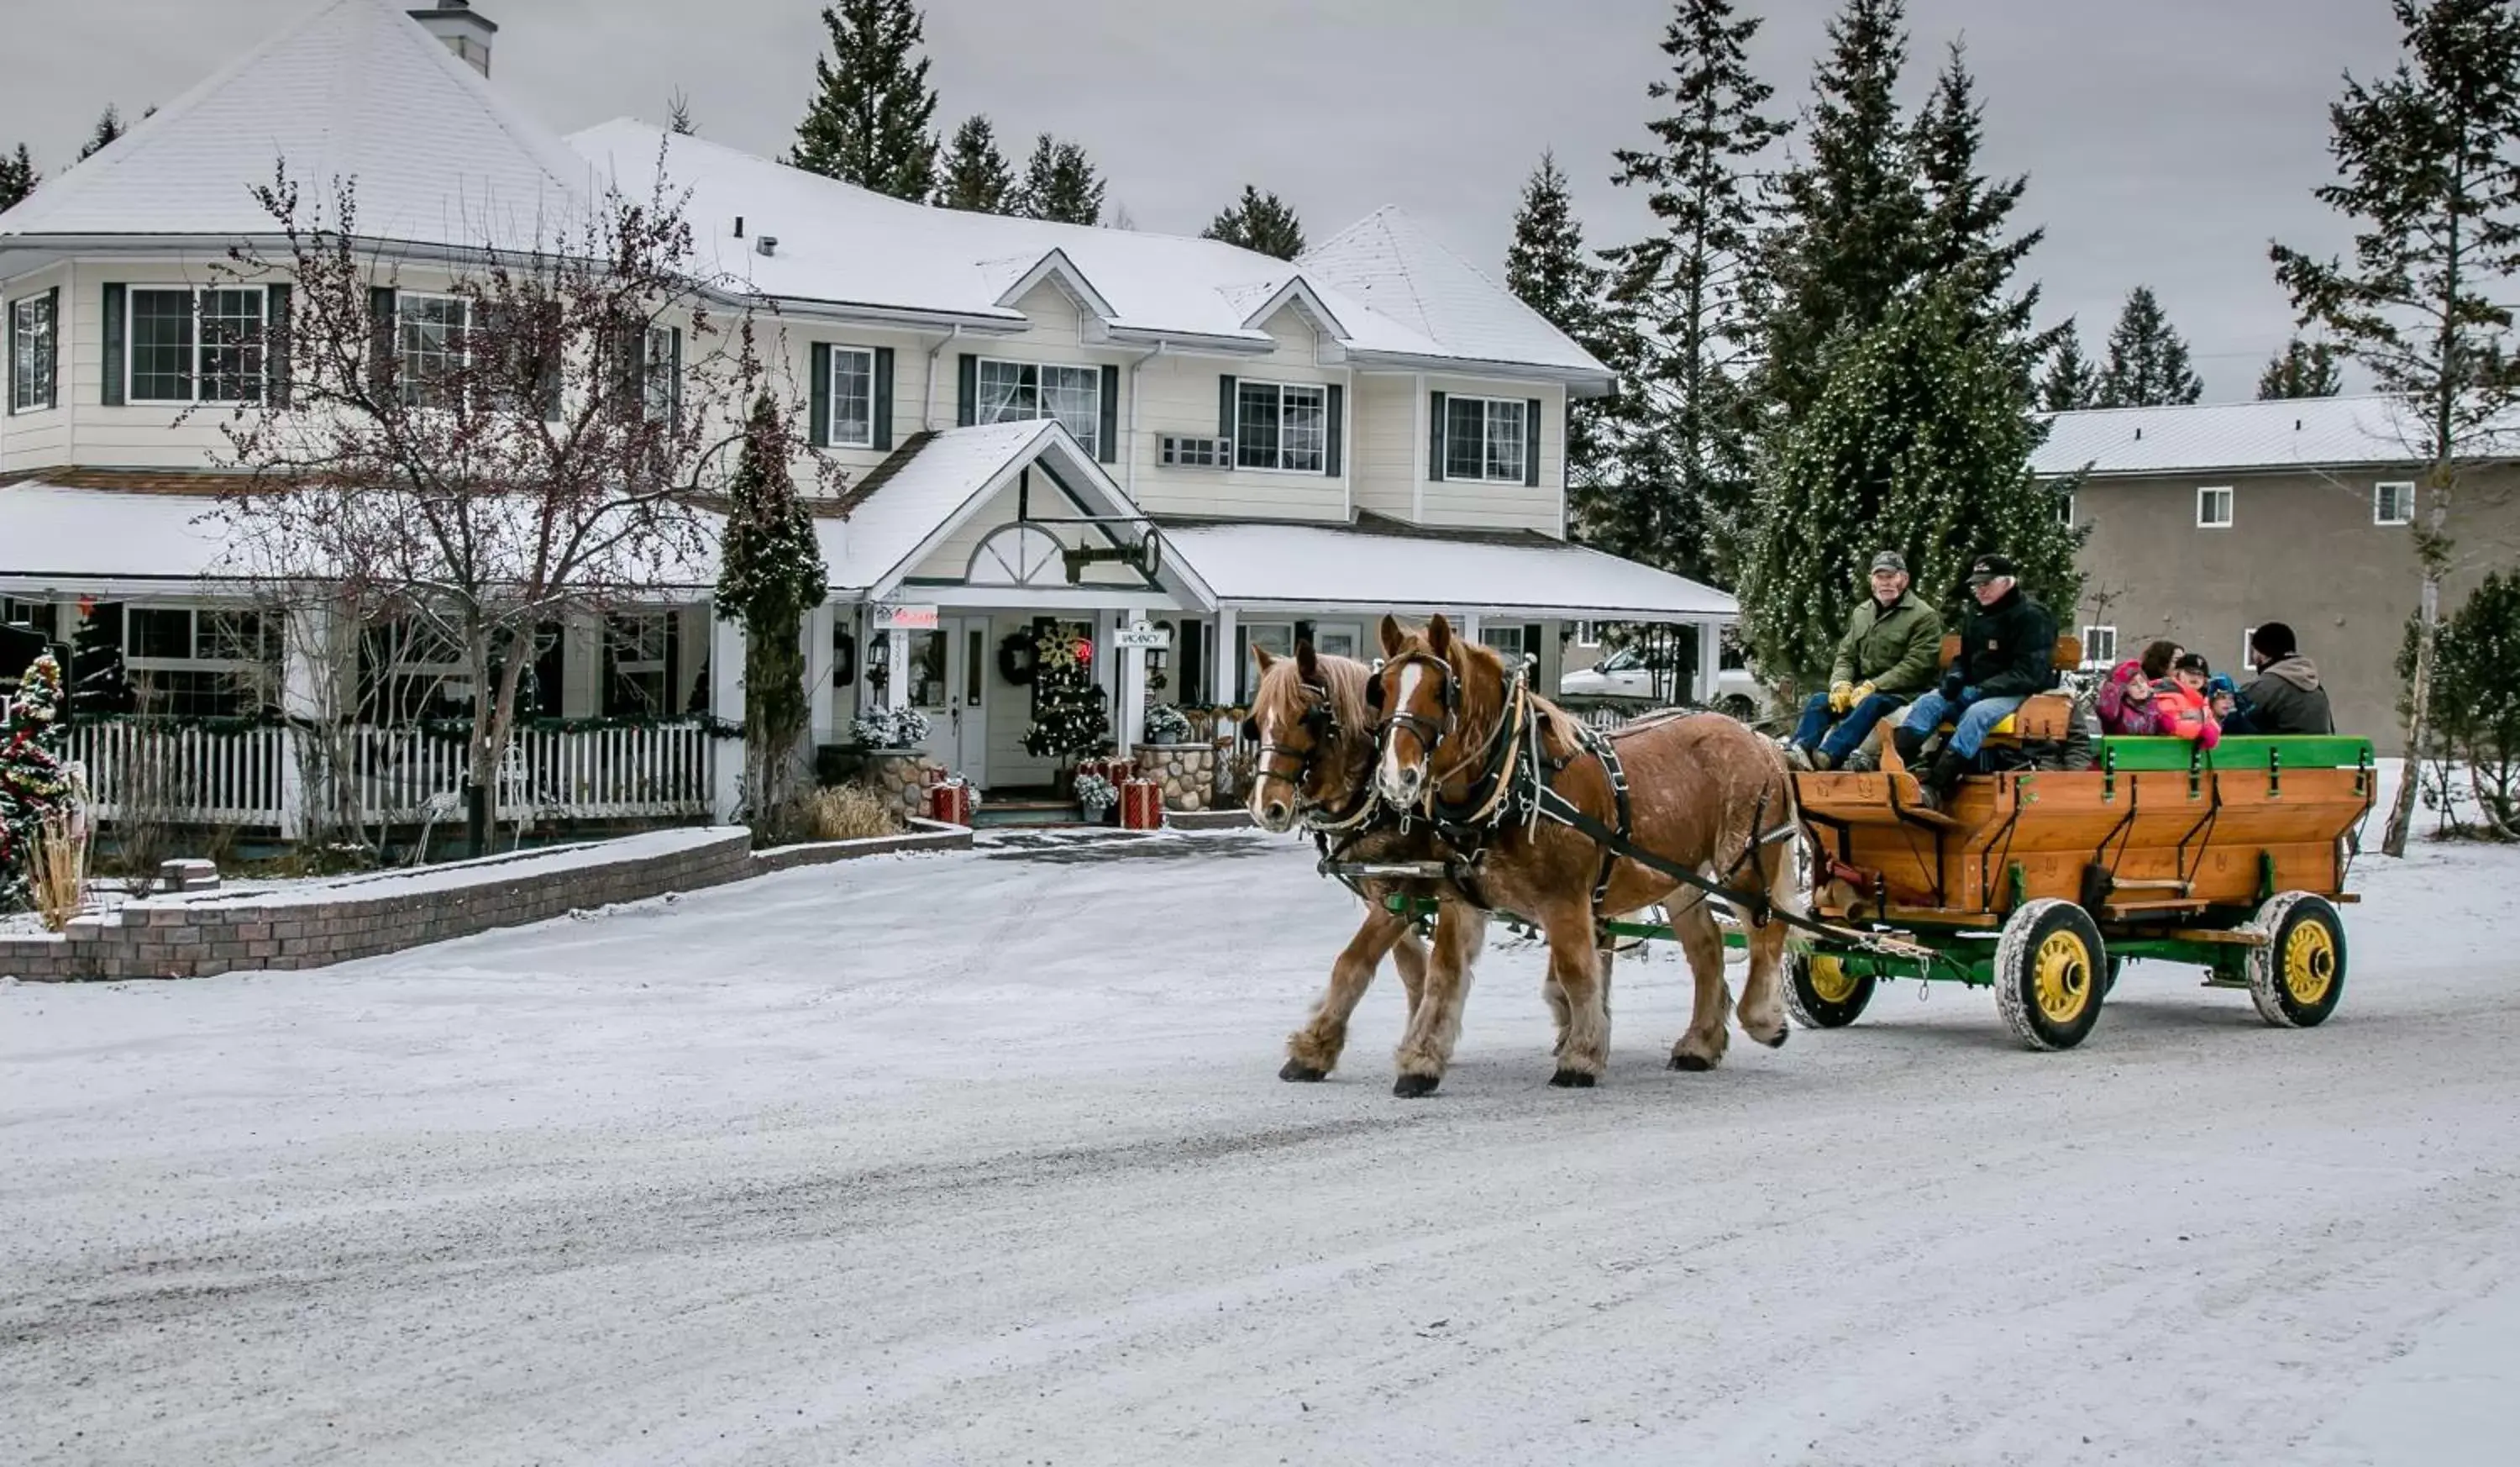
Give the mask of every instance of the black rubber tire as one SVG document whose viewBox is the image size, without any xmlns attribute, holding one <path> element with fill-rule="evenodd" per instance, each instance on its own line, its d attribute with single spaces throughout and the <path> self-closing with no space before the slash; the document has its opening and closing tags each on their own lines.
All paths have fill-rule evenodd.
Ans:
<svg viewBox="0 0 2520 1467">
<path fill-rule="evenodd" d="M 1813 971 L 1814 954 L 1789 949 L 1786 959 L 1783 995 L 1790 1018 L 1807 1029 L 1833 1029 L 1849 1026 L 1862 1015 L 1875 991 L 1877 980 L 1869 975 L 1854 979 L 1846 992 L 1834 998 L 1822 995 L 1815 985 Z"/>
<path fill-rule="evenodd" d="M 2100 934 L 2090 916 L 2074 902 L 2044 897 L 2023 904 L 2005 921 L 1993 967 L 1999 1008 L 2012 1031 L 2030 1049 L 2045 1051 L 2071 1049 L 2083 1042 L 2096 1023 L 2106 989 L 2108 963 Z M 2059 966 L 2051 976 L 2056 987 L 2046 1004 L 2041 991 L 2043 968 L 2051 962 Z M 2051 956 L 2050 942 L 2060 944 Z"/>
<path fill-rule="evenodd" d="M 1718 711 L 1739 721 L 1746 722 L 1754 721 L 1757 711 L 1755 705 L 1748 699 L 1734 695 L 1722 699 L 1717 706 Z"/>
<path fill-rule="evenodd" d="M 2247 970 L 2253 1003 L 2267 1023 L 2277 1028 L 2314 1028 L 2325 1021 L 2341 1001 L 2347 975 L 2346 936 L 2338 909 L 2324 897 L 2313 893 L 2287 892 L 2273 897 L 2261 907 L 2253 925 L 2270 939 L 2267 945 L 2248 949 Z M 2305 995 L 2304 986 L 2317 988 Z"/>
</svg>

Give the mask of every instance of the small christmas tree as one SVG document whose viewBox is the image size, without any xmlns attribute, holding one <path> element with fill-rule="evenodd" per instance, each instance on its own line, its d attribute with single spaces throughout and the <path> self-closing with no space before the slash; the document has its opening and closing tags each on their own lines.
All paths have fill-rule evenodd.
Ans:
<svg viewBox="0 0 2520 1467">
<path fill-rule="evenodd" d="M 7 706 L 5 724 L 0 724 L 0 912 L 27 906 L 32 857 L 46 817 L 64 808 L 73 799 L 73 782 L 64 759 L 67 732 L 61 717 L 62 678 L 57 661 L 46 653 L 26 668 L 16 696 Z"/>
<path fill-rule="evenodd" d="M 1063 762 L 1074 758 L 1102 755 L 1111 749 L 1105 692 L 1094 682 L 1092 666 L 1093 645 L 1084 628 L 1071 623 L 1048 622 L 1040 627 L 1036 640 L 1036 671 L 1033 687 L 1035 719 L 1021 741 L 1026 752 L 1036 757 L 1054 757 Z"/>
<path fill-rule="evenodd" d="M 122 651 L 123 609 L 119 604 L 80 603 L 81 618 L 72 641 L 68 709 L 80 716 L 132 712 L 137 707 L 137 696 L 126 671 Z"/>
</svg>

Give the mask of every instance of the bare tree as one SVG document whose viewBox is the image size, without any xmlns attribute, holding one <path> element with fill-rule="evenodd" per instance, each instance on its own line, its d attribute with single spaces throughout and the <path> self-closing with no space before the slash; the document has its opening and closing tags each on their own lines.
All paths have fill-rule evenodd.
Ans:
<svg viewBox="0 0 2520 1467">
<path fill-rule="evenodd" d="M 283 160 L 257 198 L 276 225 L 280 248 L 239 247 L 221 273 L 240 283 L 276 284 L 268 330 L 249 334 L 220 365 L 236 377 L 223 465 L 248 477 L 219 506 L 242 573 L 293 587 L 328 586 L 351 603 L 429 628 L 460 653 L 472 688 L 467 788 L 469 846 L 480 854 L 494 819 L 495 775 L 510 740 L 537 628 L 551 621 L 704 584 L 714 522 L 698 501 L 730 474 L 749 401 L 771 391 L 792 423 L 800 404 L 776 391 L 755 338 L 755 302 L 737 284 L 700 270 L 683 200 L 659 177 L 647 199 L 609 190 L 525 247 L 506 243 L 485 225 L 472 243 L 424 264 L 360 239 L 354 183 L 335 180 L 326 207 L 310 206 Z M 835 465 L 810 454 L 817 476 L 836 484 Z"/>
</svg>

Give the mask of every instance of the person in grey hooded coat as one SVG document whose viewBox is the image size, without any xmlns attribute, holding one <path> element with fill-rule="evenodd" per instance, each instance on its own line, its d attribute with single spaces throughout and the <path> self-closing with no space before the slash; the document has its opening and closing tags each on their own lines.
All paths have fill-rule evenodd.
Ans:
<svg viewBox="0 0 2520 1467">
<path fill-rule="evenodd" d="M 2250 635 L 2250 660 L 2258 675 L 2238 692 L 2237 706 L 2222 724 L 2225 734 L 2299 735 L 2334 733 L 2334 726 L 2328 696 L 2311 660 L 2299 652 L 2295 634 L 2286 622 L 2270 622 L 2256 627 Z"/>
</svg>

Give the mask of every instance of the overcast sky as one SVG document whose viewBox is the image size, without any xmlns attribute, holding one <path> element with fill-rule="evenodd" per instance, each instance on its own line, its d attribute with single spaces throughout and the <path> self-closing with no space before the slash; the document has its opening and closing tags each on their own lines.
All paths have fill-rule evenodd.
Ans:
<svg viewBox="0 0 2520 1467">
<path fill-rule="evenodd" d="M 930 0 L 926 32 L 942 129 L 982 111 L 1015 154 L 1042 129 L 1085 143 L 1137 228 L 1193 234 L 1249 180 L 1288 198 L 1318 240 L 1381 205 L 1399 203 L 1498 277 L 1521 183 L 1545 148 L 1571 173 L 1590 241 L 1611 243 L 1642 229 L 1642 205 L 1607 182 L 1612 149 L 1641 142 L 1668 0 Z M 2328 177 L 2326 110 L 2347 68 L 2366 76 L 2394 64 L 2396 28 L 2383 0 L 1912 0 L 1911 98 L 1922 95 L 1949 40 L 1964 38 L 1987 104 L 1990 163 L 2032 176 L 2021 218 L 2048 229 L 2029 272 L 2044 283 L 2047 319 L 2075 315 L 2095 349 L 2130 286 L 2149 282 L 2196 351 L 2211 398 L 2244 396 L 2292 325 L 2265 259 L 2268 239 L 2335 249 L 2346 231 L 2309 193 Z M 625 114 L 661 121 L 671 92 L 684 90 L 705 137 L 767 155 L 788 146 L 824 38 L 812 0 L 474 0 L 499 26 L 493 77 L 508 92 L 563 132 Z M 25 140 L 47 173 L 66 166 L 101 108 L 167 102 L 309 6 L 307 0 L 10 0 L 0 31 L 0 149 Z M 1754 63 L 1778 90 L 1778 108 L 1800 109 L 1833 0 L 1770 0 Z"/>
</svg>

